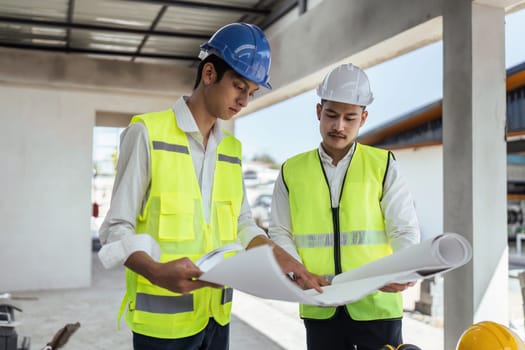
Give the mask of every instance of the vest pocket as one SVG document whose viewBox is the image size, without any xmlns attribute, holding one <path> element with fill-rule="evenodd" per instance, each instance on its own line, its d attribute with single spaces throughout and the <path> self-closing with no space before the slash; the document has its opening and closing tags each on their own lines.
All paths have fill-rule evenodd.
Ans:
<svg viewBox="0 0 525 350">
<path fill-rule="evenodd" d="M 234 214 L 233 209 L 231 202 L 220 202 L 216 204 L 216 215 L 217 225 L 216 225 L 221 241 L 232 241 L 236 239 L 237 222 L 237 218 Z"/>
<path fill-rule="evenodd" d="M 160 195 L 160 209 L 158 235 L 160 241 L 182 241 L 193 240 L 195 237 L 194 224 L 193 226 L 194 216 L 194 200 L 188 196 L 178 194 L 176 195 Z"/>
<path fill-rule="evenodd" d="M 212 314 L 216 322 L 223 326 L 230 322 L 233 294 L 233 289 L 229 287 L 226 287 L 221 290 L 219 289 L 213 289 L 211 292 L 211 302 Z"/>
</svg>

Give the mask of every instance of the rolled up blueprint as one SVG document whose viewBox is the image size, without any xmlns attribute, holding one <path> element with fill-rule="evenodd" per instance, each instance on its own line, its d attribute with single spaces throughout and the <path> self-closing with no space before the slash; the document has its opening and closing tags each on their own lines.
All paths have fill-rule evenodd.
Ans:
<svg viewBox="0 0 525 350">
<path fill-rule="evenodd" d="M 331 286 L 323 288 L 324 292 L 320 294 L 312 290 L 306 291 L 307 294 L 314 295 L 315 299 L 323 305 L 340 305 L 355 301 L 390 283 L 404 283 L 429 278 L 433 276 L 445 273 L 464 265 L 472 259 L 472 249 L 470 243 L 463 237 L 455 233 L 445 233 L 436 237 L 398 251 L 393 254 L 335 276 Z"/>
<path fill-rule="evenodd" d="M 402 283 L 423 279 L 430 277 L 445 271 L 449 271 L 465 264 L 472 258 L 472 250 L 468 241 L 463 237 L 455 233 L 444 233 L 433 238 L 398 251 L 393 254 L 354 269 L 335 276 L 332 282 L 333 284 L 346 282 L 383 274 L 397 274 L 395 282 Z"/>
<path fill-rule="evenodd" d="M 389 283 L 412 281 L 431 277 L 435 275 L 442 274 L 466 264 L 472 258 L 472 250 L 468 241 L 460 235 L 453 233 L 445 233 L 432 239 L 404 249 L 393 254 L 338 275 L 332 280 L 332 285 L 323 287 L 323 293 L 319 293 L 314 290 L 303 290 L 285 276 L 274 257 L 272 249 L 268 246 L 257 247 L 224 260 L 212 267 L 201 276 L 201 280 L 229 286 L 249 294 L 263 298 L 325 306 L 343 305 L 360 299 Z"/>
</svg>

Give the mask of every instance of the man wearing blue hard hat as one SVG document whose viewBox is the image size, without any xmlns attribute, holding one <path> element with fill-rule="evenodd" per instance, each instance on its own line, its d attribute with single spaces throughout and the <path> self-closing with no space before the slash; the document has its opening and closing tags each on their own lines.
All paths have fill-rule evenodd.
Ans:
<svg viewBox="0 0 525 350">
<path fill-rule="evenodd" d="M 126 292 L 119 315 L 123 314 L 133 333 L 134 350 L 228 349 L 232 290 L 197 280 L 202 272 L 194 263 L 203 255 L 228 243 L 240 242 L 244 248 L 270 243 L 264 232 L 253 221 L 245 193 L 241 165 L 241 144 L 236 138 L 218 126 L 217 119 L 229 120 L 243 109 L 261 85 L 269 90 L 270 46 L 264 34 L 257 26 L 244 23 L 233 23 L 220 28 L 208 41 L 201 45 L 200 62 L 194 89 L 190 96 L 181 97 L 171 109 L 134 116 L 129 127 L 125 129 L 121 137 L 121 147 L 110 210 L 100 230 L 100 236 L 103 246 L 98 256 L 106 267 L 122 264 L 126 266 Z M 276 246 L 274 251 L 285 273 L 294 272 L 301 286 L 319 288 L 317 283 L 304 267 Z"/>
</svg>

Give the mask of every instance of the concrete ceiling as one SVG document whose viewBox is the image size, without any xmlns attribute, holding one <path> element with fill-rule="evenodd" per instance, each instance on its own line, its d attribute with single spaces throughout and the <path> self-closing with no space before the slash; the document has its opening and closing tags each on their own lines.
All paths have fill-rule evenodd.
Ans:
<svg viewBox="0 0 525 350">
<path fill-rule="evenodd" d="M 167 7 L 158 23 L 134 20 L 143 24 L 148 29 L 139 29 L 145 43 L 153 37 L 158 30 L 168 36 L 167 32 L 180 33 L 181 28 L 169 26 L 176 12 L 169 16 L 167 11 L 179 5 L 194 15 L 206 10 L 201 16 L 216 18 L 213 25 L 197 22 L 188 24 L 195 35 L 209 35 L 213 28 L 229 22 L 251 17 L 265 27 L 272 49 L 271 83 L 275 89 L 271 91 L 262 91 L 241 115 L 245 115 L 313 88 L 327 71 L 341 62 L 352 62 L 363 67 L 369 67 L 430 43 L 442 39 L 442 5 L 444 0 L 357 0 L 350 2 L 346 0 L 314 1 L 308 7 L 305 1 L 268 1 L 232 0 L 213 3 L 229 6 L 231 10 L 216 8 L 211 10 L 200 6 L 206 1 L 124 1 L 96 0 L 100 7 L 124 3 L 159 8 Z M 88 15 L 78 16 L 82 21 L 68 23 L 70 16 L 66 16 L 65 24 L 70 31 L 69 41 L 65 41 L 64 51 L 7 45 L 5 36 L 0 43 L 0 82 L 61 86 L 82 89 L 107 89 L 167 96 L 176 99 L 182 94 L 190 94 L 195 76 L 195 60 L 190 60 L 156 57 L 145 57 L 147 44 L 135 47 L 131 55 L 96 55 L 92 52 L 75 52 L 70 49 L 76 46 L 75 37 L 71 32 L 96 29 L 81 29 L 74 25 L 101 25 L 91 23 Z M 480 0 L 486 5 L 504 7 L 508 12 L 524 7 L 525 0 Z M 10 1 L 0 0 L 0 29 L 13 26 L 13 21 L 5 22 L 6 13 L 2 13 Z M 91 5 L 85 5 L 84 0 L 75 0 L 75 7 L 87 12 Z M 46 0 L 48 4 L 72 4 L 72 0 Z M 202 40 L 194 38 L 192 46 L 195 55 Z M 125 16 L 126 12 L 113 10 L 115 16 Z M 11 17 L 20 19 L 24 8 L 18 8 L 18 15 Z M 260 6 L 265 14 L 250 13 L 250 9 L 256 12 Z M 42 22 L 41 16 L 35 16 L 33 11 L 33 20 Z M 28 0 L 21 0 L 16 4 L 35 3 Z M 221 13 L 220 19 L 213 17 L 211 13 Z M 160 10 L 156 12 L 149 9 L 159 17 Z M 141 16 L 132 11 L 131 16 Z M 150 48 L 160 44 L 156 42 Z"/>
</svg>

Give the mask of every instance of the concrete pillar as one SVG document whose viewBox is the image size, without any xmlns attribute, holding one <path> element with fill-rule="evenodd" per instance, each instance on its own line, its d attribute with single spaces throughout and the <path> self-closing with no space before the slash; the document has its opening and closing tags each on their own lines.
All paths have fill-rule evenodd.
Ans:
<svg viewBox="0 0 525 350">
<path fill-rule="evenodd" d="M 473 259 L 468 265 L 445 275 L 444 288 L 444 322 L 445 350 L 453 350 L 463 331 L 471 324 L 483 320 L 490 320 L 508 324 L 508 259 L 506 221 L 506 161 L 505 134 L 505 104 L 504 9 L 485 5 L 466 0 L 443 0 L 444 80 L 443 147 L 444 179 L 444 230 L 463 234 L 473 245 Z"/>
</svg>

